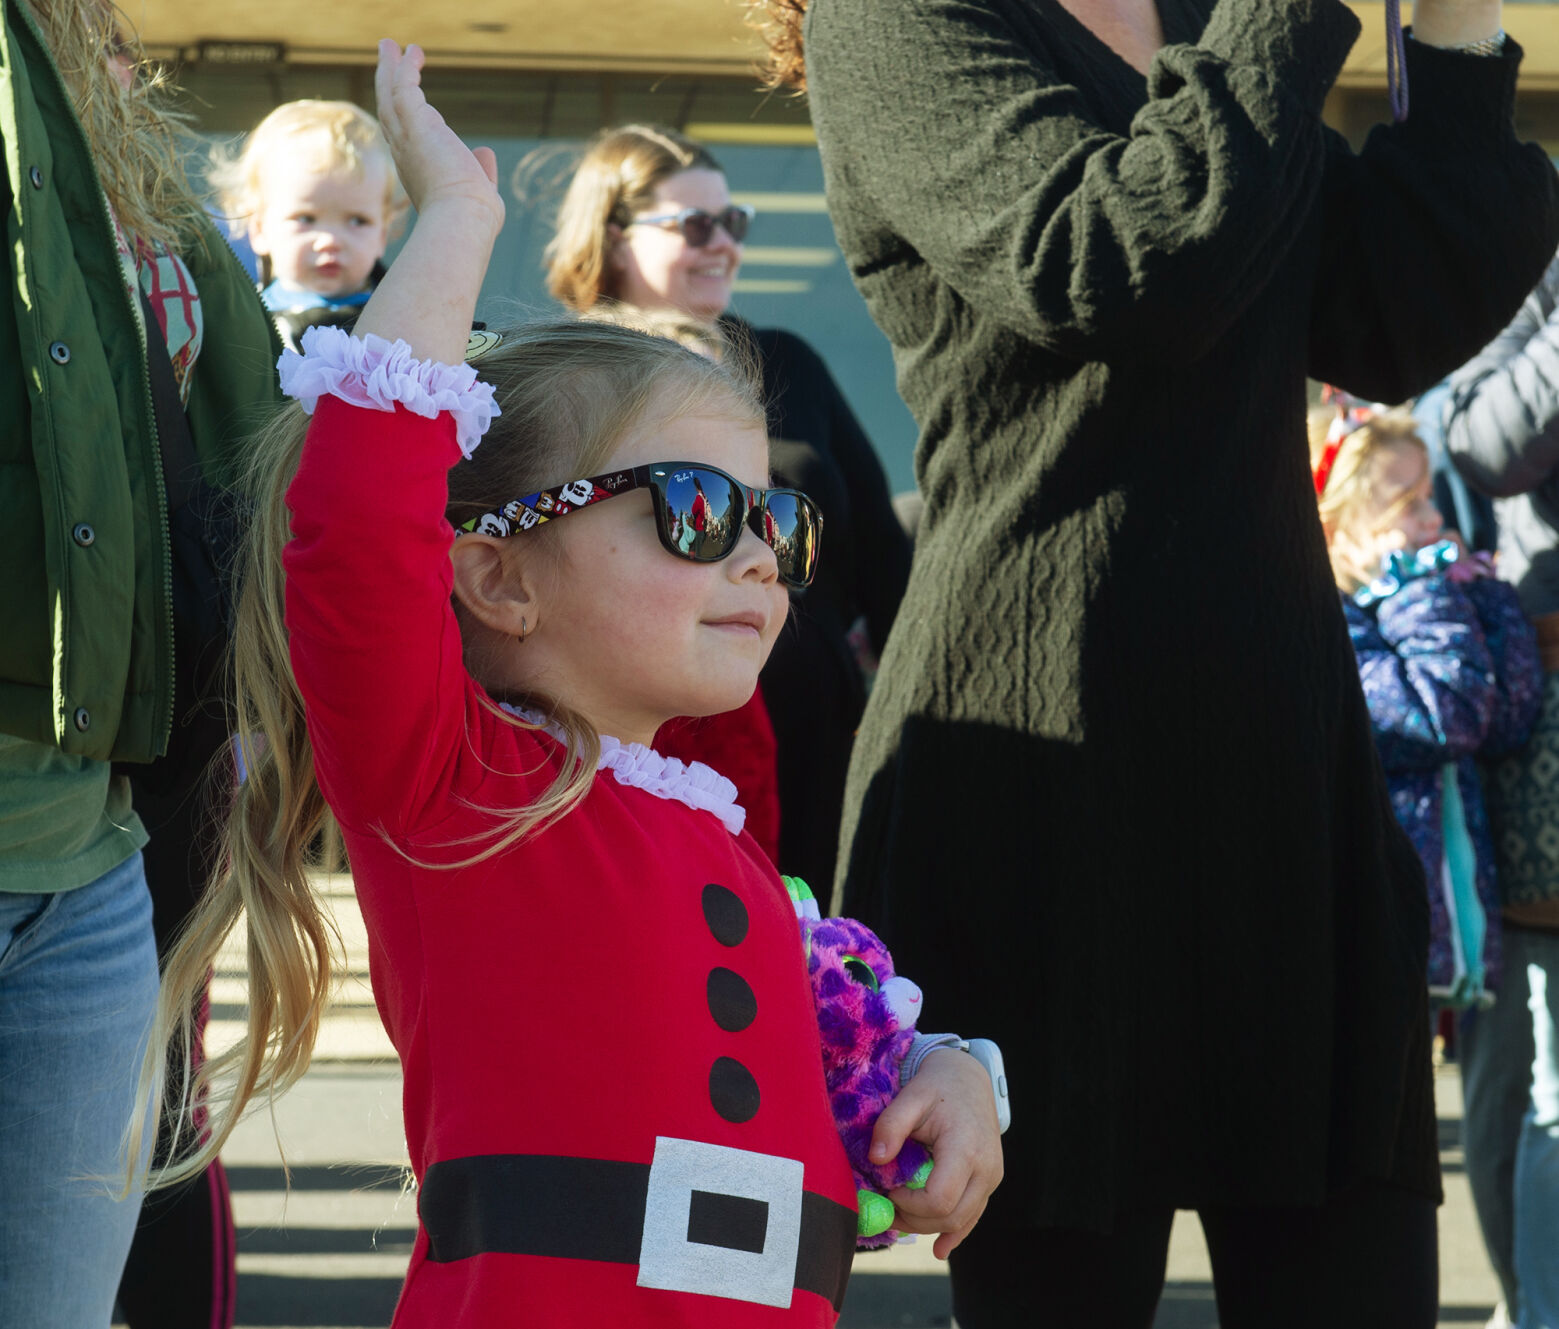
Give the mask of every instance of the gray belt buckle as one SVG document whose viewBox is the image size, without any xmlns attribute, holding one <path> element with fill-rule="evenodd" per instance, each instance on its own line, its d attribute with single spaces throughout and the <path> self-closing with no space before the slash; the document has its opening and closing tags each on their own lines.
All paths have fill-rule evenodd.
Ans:
<svg viewBox="0 0 1559 1329">
<path fill-rule="evenodd" d="M 643 1287 L 721 1297 L 788 1309 L 793 1295 L 801 1227 L 804 1168 L 802 1161 L 689 1140 L 657 1137 L 649 1178 L 637 1284 Z"/>
</svg>

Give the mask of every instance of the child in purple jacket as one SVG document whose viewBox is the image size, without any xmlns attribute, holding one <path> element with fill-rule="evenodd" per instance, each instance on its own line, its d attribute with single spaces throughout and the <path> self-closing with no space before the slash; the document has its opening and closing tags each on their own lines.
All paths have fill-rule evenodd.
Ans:
<svg viewBox="0 0 1559 1329">
<path fill-rule="evenodd" d="M 1313 432 L 1312 461 L 1322 522 L 1396 816 L 1416 846 L 1425 870 L 1431 915 L 1430 996 L 1456 1009 L 1479 1003 L 1497 985 L 1500 953 L 1499 907 L 1492 847 L 1476 759 L 1505 753 L 1524 742 L 1536 717 L 1543 683 L 1534 634 L 1522 613 L 1514 589 L 1496 578 L 1486 555 L 1470 556 L 1458 540 L 1442 538 L 1442 519 L 1432 500 L 1427 450 L 1406 413 L 1347 408 Z"/>
</svg>

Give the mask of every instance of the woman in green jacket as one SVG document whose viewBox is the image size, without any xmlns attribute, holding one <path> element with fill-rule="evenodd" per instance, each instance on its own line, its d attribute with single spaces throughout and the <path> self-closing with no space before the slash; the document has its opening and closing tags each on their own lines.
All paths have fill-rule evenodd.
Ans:
<svg viewBox="0 0 1559 1329">
<path fill-rule="evenodd" d="M 80 1179 L 114 1175 L 158 982 L 150 906 L 140 858 L 147 835 L 111 762 L 149 762 L 165 750 L 173 722 L 171 568 L 163 479 L 151 397 L 146 337 L 163 341 L 207 478 L 224 480 L 245 429 L 273 395 L 274 336 L 245 275 L 192 196 L 179 168 L 180 126 L 156 105 L 146 80 L 127 78 L 110 7 L 97 0 L 5 0 L 0 42 L 0 208 L 6 232 L 0 258 L 8 298 L 0 318 L 0 750 L 0 1170 L 7 1198 L 0 1208 L 0 1324 L 70 1328 L 107 1322 L 140 1202 Z M 156 325 L 144 319 L 137 288 L 148 296 Z"/>
</svg>

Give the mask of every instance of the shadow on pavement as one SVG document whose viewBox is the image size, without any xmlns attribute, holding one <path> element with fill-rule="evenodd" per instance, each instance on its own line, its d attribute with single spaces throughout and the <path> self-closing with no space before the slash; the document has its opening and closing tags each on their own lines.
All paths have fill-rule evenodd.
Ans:
<svg viewBox="0 0 1559 1329">
<path fill-rule="evenodd" d="M 246 1273 L 238 1282 L 237 1324 L 243 1326 L 286 1326 L 303 1329 L 313 1326 L 388 1326 L 402 1284 L 399 1277 L 298 1278 L 280 1275 Z"/>
</svg>

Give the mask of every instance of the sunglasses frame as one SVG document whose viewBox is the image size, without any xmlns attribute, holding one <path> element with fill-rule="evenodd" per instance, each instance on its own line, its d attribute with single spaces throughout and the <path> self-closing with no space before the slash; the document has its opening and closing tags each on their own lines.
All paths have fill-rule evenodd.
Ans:
<svg viewBox="0 0 1559 1329">
<path fill-rule="evenodd" d="M 721 226 L 736 244 L 744 243 L 749 228 L 756 215 L 756 209 L 750 205 L 732 203 L 718 213 L 712 213 L 705 209 L 693 207 L 685 208 L 675 212 L 648 214 L 633 217 L 626 225 L 653 225 L 663 229 L 677 229 L 692 248 L 704 248 L 712 241 L 715 224 Z M 694 217 L 707 218 L 710 223 L 710 233 L 702 242 L 695 241 L 687 232 L 687 223 Z M 738 236 L 730 224 L 730 218 L 734 215 L 744 216 L 745 222 L 741 228 L 742 234 Z"/>
<path fill-rule="evenodd" d="M 781 566 L 778 577 L 788 586 L 804 589 L 814 578 L 824 521 L 820 507 L 800 490 L 782 487 L 752 489 L 716 466 L 701 462 L 675 461 L 649 464 L 567 482 L 516 499 L 460 524 L 455 536 L 477 533 L 504 539 L 608 499 L 639 489 L 652 489 L 656 498 L 654 509 L 658 539 L 667 552 L 684 561 L 713 564 L 735 552 L 744 525 L 773 549 L 765 534 L 762 521 L 772 496 L 795 497 L 799 511 L 809 514 L 814 533 L 811 570 L 804 578 L 787 575 Z M 717 555 L 699 556 L 678 546 L 668 525 L 666 484 L 680 471 L 697 471 L 720 477 L 742 501 L 743 513 L 728 547 Z"/>
</svg>

